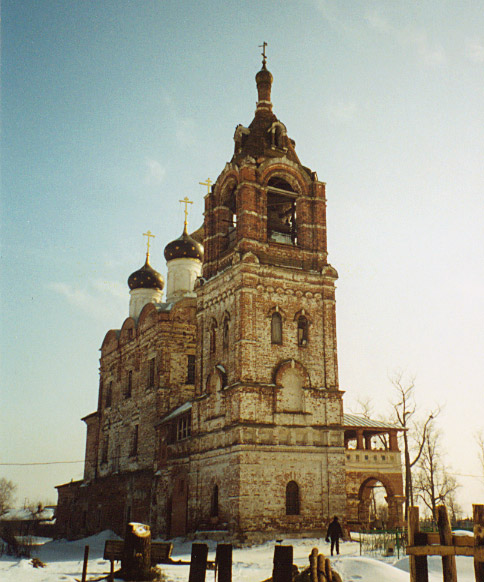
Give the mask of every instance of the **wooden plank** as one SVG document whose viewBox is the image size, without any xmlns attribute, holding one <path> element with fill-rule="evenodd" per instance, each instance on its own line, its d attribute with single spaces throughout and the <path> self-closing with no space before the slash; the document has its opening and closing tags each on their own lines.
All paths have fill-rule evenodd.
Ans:
<svg viewBox="0 0 484 582">
<path fill-rule="evenodd" d="M 425 535 L 427 539 L 427 543 L 424 545 L 429 545 L 434 544 L 439 545 L 440 543 L 440 536 L 438 532 L 430 532 L 421 535 Z"/>
<path fill-rule="evenodd" d="M 438 526 L 441 544 L 444 546 L 452 546 L 452 533 L 447 511 L 445 506 L 442 505 L 437 507 L 438 516 L 437 523 Z M 457 570 L 456 566 L 455 553 L 451 554 L 442 554 L 443 582 L 457 582 Z"/>
<path fill-rule="evenodd" d="M 163 563 L 170 560 L 171 555 L 173 548 L 173 544 L 170 542 L 152 542 L 151 547 L 151 558 L 152 564 Z"/>
<path fill-rule="evenodd" d="M 205 582 L 207 563 L 208 548 L 207 544 L 201 543 L 192 543 L 191 560 L 188 582 Z"/>
<path fill-rule="evenodd" d="M 294 546 L 287 546 L 277 545 L 274 547 L 273 568 L 273 575 L 272 573 L 273 582 L 292 582 L 293 547 Z"/>
<path fill-rule="evenodd" d="M 470 535 L 453 535 L 452 537 L 454 547 L 455 546 L 474 546 L 474 537 Z"/>
<path fill-rule="evenodd" d="M 475 553 L 474 558 L 475 582 L 484 582 L 484 509 L 484 505 L 473 505 L 474 535 Z"/>
<path fill-rule="evenodd" d="M 103 558 L 106 560 L 120 560 L 122 555 L 124 544 L 124 540 L 107 540 L 105 543 L 104 553 Z"/>
<path fill-rule="evenodd" d="M 444 556 L 453 556 L 457 555 L 468 556 L 474 556 L 474 548 L 467 546 L 451 546 L 433 545 L 431 546 L 407 546 L 406 551 L 407 555 L 414 556 L 427 556 L 431 555 Z"/>
<path fill-rule="evenodd" d="M 232 544 L 225 544 L 221 543 L 217 545 L 216 552 L 216 571 L 218 571 L 218 582 L 232 582 L 232 558 L 233 548 Z"/>
<path fill-rule="evenodd" d="M 428 582 L 428 570 L 427 555 L 415 555 L 409 554 L 410 556 L 409 563 L 410 561 L 410 582 Z M 413 546 L 415 544 L 420 542 L 418 541 L 420 531 L 419 518 L 419 507 L 409 507 L 408 522 L 408 542 L 409 546 Z"/>
</svg>

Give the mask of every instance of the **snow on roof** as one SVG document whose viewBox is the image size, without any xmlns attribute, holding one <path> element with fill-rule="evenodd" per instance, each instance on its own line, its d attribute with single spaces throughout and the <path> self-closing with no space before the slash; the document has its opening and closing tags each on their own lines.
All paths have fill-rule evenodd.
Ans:
<svg viewBox="0 0 484 582">
<path fill-rule="evenodd" d="M 185 403 L 173 411 L 161 420 L 158 424 L 162 424 L 184 413 L 189 411 L 192 407 L 192 403 L 190 402 L 185 402 Z"/>
<path fill-rule="evenodd" d="M 46 507 L 39 512 L 33 511 L 27 508 L 11 509 L 1 516 L 1 520 L 10 521 L 29 521 L 34 520 L 36 521 L 51 520 L 54 518 L 55 508 L 50 506 Z"/>
<path fill-rule="evenodd" d="M 349 427 L 355 427 L 378 428 L 389 429 L 389 428 L 402 430 L 403 427 L 397 424 L 390 423 L 386 422 L 369 419 L 362 416 L 344 413 L 343 416 L 343 425 Z"/>
</svg>

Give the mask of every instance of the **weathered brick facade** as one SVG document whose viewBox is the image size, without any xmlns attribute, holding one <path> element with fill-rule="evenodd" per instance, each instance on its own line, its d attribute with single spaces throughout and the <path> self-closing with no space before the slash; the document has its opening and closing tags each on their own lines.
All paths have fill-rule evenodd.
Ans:
<svg viewBox="0 0 484 582">
<path fill-rule="evenodd" d="M 59 535 L 78 535 L 109 527 L 121 532 L 127 519 L 148 522 L 156 534 L 169 536 L 216 531 L 244 540 L 282 532 L 297 534 L 320 532 L 335 513 L 353 522 L 367 521 L 368 485 L 380 481 L 386 486 L 393 523 L 401 522 L 401 473 L 394 426 L 366 428 L 366 450 L 370 451 L 373 434 L 391 434 L 391 467 L 380 455 L 361 466 L 347 447 L 353 429 L 343 414 L 343 392 L 339 391 L 336 336 L 335 293 L 336 270 L 327 262 L 326 212 L 325 186 L 311 170 L 302 166 L 284 126 L 273 114 L 270 99 L 272 76 L 264 67 L 256 76 L 259 97 L 255 118 L 249 127 L 236 127 L 234 154 L 205 198 L 203 274 L 192 289 L 177 290 L 175 281 L 182 279 L 185 264 L 188 280 L 192 280 L 190 262 L 202 259 L 195 242 L 186 233 L 169 246 L 170 303 L 159 303 L 160 281 L 155 292 L 135 290 L 137 305 L 119 331 L 109 330 L 101 349 L 100 382 L 98 410 L 84 419 L 87 425 L 85 481 L 59 486 Z"/>
</svg>

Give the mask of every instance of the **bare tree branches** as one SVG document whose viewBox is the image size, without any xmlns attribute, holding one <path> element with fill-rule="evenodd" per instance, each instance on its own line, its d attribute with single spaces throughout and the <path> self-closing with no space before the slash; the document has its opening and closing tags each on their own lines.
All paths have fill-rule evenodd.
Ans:
<svg viewBox="0 0 484 582">
<path fill-rule="evenodd" d="M 394 387 L 395 399 L 393 403 L 393 407 L 395 418 L 400 425 L 404 428 L 402 436 L 404 453 L 405 479 L 405 518 L 407 521 L 408 515 L 408 508 L 414 504 L 414 495 L 413 488 L 412 469 L 419 460 L 422 454 L 429 426 L 431 422 L 439 413 L 440 409 L 429 412 L 424 423 L 419 425 L 413 421 L 416 410 L 416 404 L 414 396 L 415 382 L 415 377 L 405 379 L 403 371 L 397 371 L 390 379 Z M 411 461 L 411 449 L 416 451 Z M 411 435 L 408 433 L 411 429 Z"/>
<path fill-rule="evenodd" d="M 482 474 L 484 477 L 484 431 L 481 430 L 475 434 L 475 439 L 478 449 L 478 456 L 481 467 Z"/>
<path fill-rule="evenodd" d="M 14 494 L 16 486 L 13 482 L 8 480 L 4 478 L 0 478 L 0 515 L 2 515 L 10 508 L 14 498 Z"/>
<path fill-rule="evenodd" d="M 434 423 L 428 423 L 425 437 L 415 481 L 415 489 L 418 497 L 429 510 L 431 512 L 433 519 L 437 520 L 437 506 L 447 504 L 449 501 L 454 499 L 453 494 L 458 487 L 456 479 L 449 473 L 449 469 L 446 465 L 441 447 L 441 432 L 436 429 Z"/>
</svg>

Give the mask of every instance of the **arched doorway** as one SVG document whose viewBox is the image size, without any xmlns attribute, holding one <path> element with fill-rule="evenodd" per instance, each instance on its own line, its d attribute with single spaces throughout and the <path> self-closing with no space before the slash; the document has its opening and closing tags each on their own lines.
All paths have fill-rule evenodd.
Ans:
<svg viewBox="0 0 484 582">
<path fill-rule="evenodd" d="M 361 526 L 366 529 L 380 529 L 393 526 L 395 522 L 394 517 L 396 516 L 391 515 L 390 506 L 392 505 L 390 501 L 393 497 L 393 492 L 387 483 L 382 482 L 378 477 L 370 477 L 363 482 L 360 488 L 358 496 L 358 520 Z"/>
</svg>

